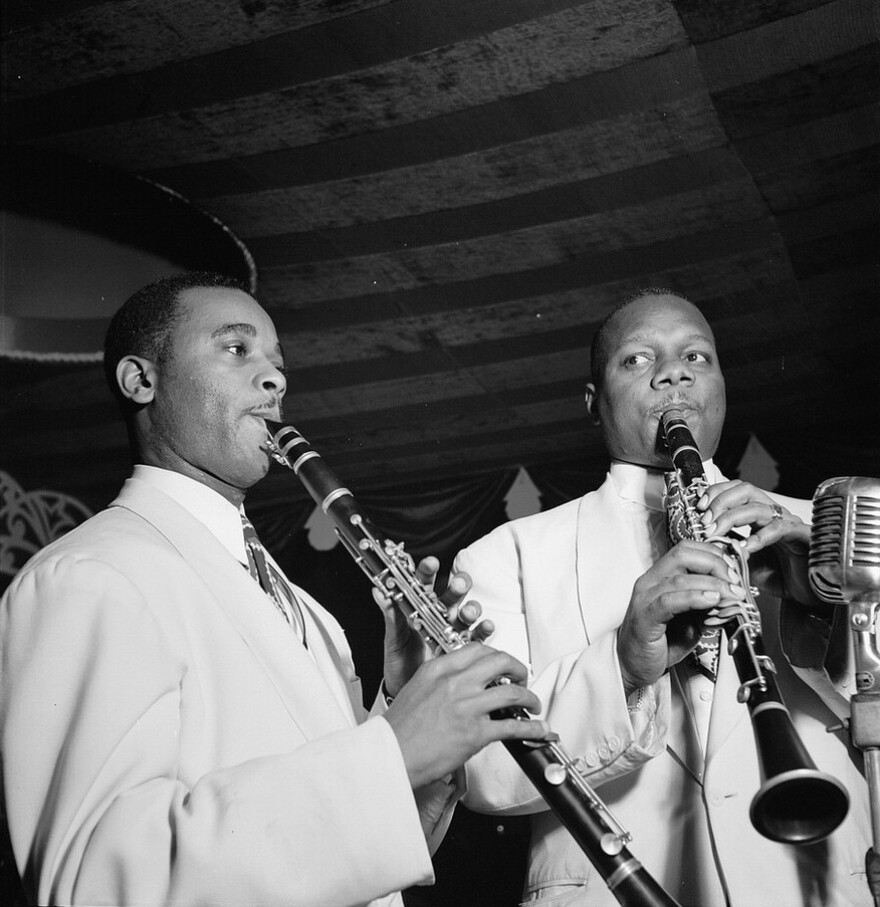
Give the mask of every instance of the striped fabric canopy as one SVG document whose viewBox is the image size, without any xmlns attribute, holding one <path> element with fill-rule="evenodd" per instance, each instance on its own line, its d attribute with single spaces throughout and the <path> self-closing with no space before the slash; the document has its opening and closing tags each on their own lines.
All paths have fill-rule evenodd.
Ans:
<svg viewBox="0 0 880 907">
<path fill-rule="evenodd" d="M 59 152 L 162 185 L 227 227 L 253 257 L 259 298 L 275 320 L 291 365 L 287 409 L 290 417 L 351 483 L 387 484 L 559 461 L 602 470 L 601 440 L 585 418 L 582 397 L 593 330 L 614 303 L 643 285 L 672 286 L 700 304 L 715 329 L 729 388 L 728 445 L 753 433 L 804 476 L 875 472 L 880 464 L 877 289 L 878 25 L 872 0 L 587 0 L 113 0 L 15 0 L 4 5 L 4 138 L 20 152 Z M 4 466 L 27 486 L 63 472 L 64 490 L 101 504 L 125 473 L 125 438 L 95 362 L 36 362 L 2 359 Z M 267 480 L 259 495 L 294 494 L 286 474 Z"/>
</svg>

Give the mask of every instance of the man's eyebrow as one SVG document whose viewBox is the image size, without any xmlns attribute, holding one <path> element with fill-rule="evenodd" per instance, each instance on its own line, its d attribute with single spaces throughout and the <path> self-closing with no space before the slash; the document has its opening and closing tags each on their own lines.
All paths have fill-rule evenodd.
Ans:
<svg viewBox="0 0 880 907">
<path fill-rule="evenodd" d="M 652 332 L 637 331 L 627 335 L 620 337 L 618 343 L 621 346 L 628 344 L 649 344 L 654 340 L 656 335 Z M 686 343 L 703 342 L 707 342 L 714 345 L 714 339 L 712 335 L 703 331 L 695 331 L 681 338 Z"/>
<path fill-rule="evenodd" d="M 219 327 L 212 332 L 211 338 L 214 339 L 234 333 L 238 333 L 252 337 L 256 335 L 256 330 L 254 326 L 248 323 L 228 323 Z"/>
</svg>

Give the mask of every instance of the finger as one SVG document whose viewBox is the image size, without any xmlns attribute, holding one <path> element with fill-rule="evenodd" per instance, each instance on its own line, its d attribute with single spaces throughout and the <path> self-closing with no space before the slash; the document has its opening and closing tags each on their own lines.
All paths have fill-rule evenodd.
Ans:
<svg viewBox="0 0 880 907">
<path fill-rule="evenodd" d="M 444 591 L 439 597 L 441 602 L 448 607 L 456 606 L 471 588 L 471 577 L 467 574 L 462 572 L 452 574 Z"/>
<path fill-rule="evenodd" d="M 399 610 L 390 597 L 374 586 L 372 592 L 373 599 L 383 612 L 386 618 L 391 617 L 399 613 Z"/>
<path fill-rule="evenodd" d="M 711 485 L 697 502 L 697 509 L 702 510 L 713 508 L 720 511 L 726 509 L 731 506 L 748 501 L 752 493 L 757 490 L 751 484 L 738 480 L 730 480 Z"/>
<path fill-rule="evenodd" d="M 472 642 L 444 656 L 428 662 L 424 667 L 436 675 L 446 675 L 460 674 L 462 683 L 475 688 L 483 689 L 502 676 L 517 684 L 523 684 L 528 678 L 528 668 L 512 656 L 478 642 Z"/>
<path fill-rule="evenodd" d="M 440 562 L 435 556 L 426 556 L 420 560 L 416 569 L 416 578 L 424 585 L 428 588 L 433 588 L 433 585 L 440 568 Z"/>
<path fill-rule="evenodd" d="M 443 656 L 432 659 L 423 666 L 422 670 L 431 675 L 433 683 L 437 683 L 441 678 L 463 673 L 477 663 L 483 660 L 496 651 L 480 643 L 470 643 L 445 654 L 438 648 L 434 653 Z M 489 677 L 483 685 L 493 678 Z"/>
<path fill-rule="evenodd" d="M 471 627 L 470 632 L 472 641 L 483 642 L 490 638 L 495 630 L 495 626 L 493 622 L 487 619 L 482 621 L 475 626 Z"/>
<path fill-rule="evenodd" d="M 687 540 L 678 543 L 654 564 L 643 576 L 646 585 L 651 586 L 663 581 L 671 576 L 687 573 L 713 575 L 720 579 L 730 579 L 731 562 L 718 547 L 708 543 Z"/>
<path fill-rule="evenodd" d="M 482 714 L 488 714 L 511 709 L 522 709 L 533 714 L 540 714 L 542 709 L 540 700 L 532 691 L 525 687 L 514 683 L 500 683 L 483 689 L 472 698 L 470 705 L 475 711 Z"/>
<path fill-rule="evenodd" d="M 517 684 L 524 684 L 528 676 L 528 670 L 520 661 L 508 654 L 492 648 L 481 643 L 472 643 L 463 648 L 474 648 L 480 651 L 482 657 L 472 660 L 462 672 L 468 674 L 466 681 L 484 688 L 501 677 L 505 677 Z"/>
<path fill-rule="evenodd" d="M 472 599 L 458 605 L 453 605 L 448 608 L 447 616 L 449 620 L 456 623 L 465 628 L 469 628 L 480 619 L 482 612 L 482 608 L 480 604 Z"/>
<path fill-rule="evenodd" d="M 707 527 L 714 522 L 720 522 L 726 519 L 728 525 L 734 524 L 731 517 L 735 513 L 737 525 L 750 524 L 753 520 L 765 517 L 770 520 L 780 509 L 775 503 L 764 495 L 753 494 L 747 497 L 737 495 L 736 499 L 729 497 L 723 500 L 719 498 L 712 502 L 702 515 L 702 523 Z"/>
<path fill-rule="evenodd" d="M 783 518 L 772 518 L 763 526 L 754 530 L 742 544 L 745 551 L 750 554 L 754 554 L 762 549 L 783 541 L 792 545 L 796 542 L 800 542 L 800 546 L 804 551 L 809 551 L 809 527 L 795 517 L 791 520 Z"/>
<path fill-rule="evenodd" d="M 557 739 L 557 735 L 553 734 L 547 722 L 542 720 L 523 720 L 508 718 L 490 720 L 486 725 L 486 743 L 498 740 L 512 739 L 529 740 L 544 740 Z"/>
<path fill-rule="evenodd" d="M 746 593 L 737 574 L 732 570 L 725 581 L 714 576 L 702 574 L 679 574 L 668 577 L 645 592 L 638 591 L 633 600 L 641 623 L 667 623 L 678 615 L 691 610 L 709 610 L 725 600 L 741 601 Z"/>
<path fill-rule="evenodd" d="M 678 589 L 662 593 L 656 601 L 656 611 L 658 616 L 662 616 L 666 623 L 682 615 L 694 612 L 708 612 L 728 602 L 739 602 L 744 600 L 746 594 L 744 587 L 729 585 L 724 590 L 710 589 Z"/>
</svg>

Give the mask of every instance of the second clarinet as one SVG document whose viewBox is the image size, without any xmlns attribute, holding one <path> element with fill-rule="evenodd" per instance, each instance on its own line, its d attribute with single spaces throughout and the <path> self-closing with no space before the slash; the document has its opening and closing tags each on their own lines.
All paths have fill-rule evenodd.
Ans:
<svg viewBox="0 0 880 907">
<path fill-rule="evenodd" d="M 454 628 L 439 597 L 418 580 L 413 560 L 401 544 L 384 538 L 361 512 L 353 496 L 301 434 L 291 426 L 267 421 L 267 449 L 277 461 L 294 471 L 316 503 L 329 518 L 346 549 L 374 585 L 403 611 L 412 627 L 430 647 L 447 654 L 469 643 L 469 635 Z M 679 907 L 677 903 L 625 848 L 632 836 L 620 826 L 588 784 L 575 761 L 554 738 L 543 741 L 504 741 L 507 749 L 581 847 L 619 903 L 627 907 Z M 527 712 L 512 708 L 505 717 L 527 719 Z M 510 682 L 501 677 L 495 683 Z"/>
<path fill-rule="evenodd" d="M 716 544 L 736 565 L 741 585 L 747 592 L 746 601 L 723 603 L 705 623 L 721 627 L 728 636 L 728 647 L 740 679 L 738 699 L 749 708 L 763 781 L 750 806 L 750 818 L 757 831 L 771 840 L 791 844 L 811 844 L 828 836 L 846 818 L 850 797 L 841 782 L 816 768 L 797 733 L 775 680 L 776 667 L 764 648 L 759 611 L 755 599 L 758 591 L 750 585 L 747 560 L 738 541 L 725 537 L 708 537 L 696 505 L 708 486 L 698 448 L 682 413 L 672 408 L 661 415 L 661 432 L 670 454 L 673 470 L 667 474 L 667 511 L 669 535 L 673 543 L 687 538 Z"/>
</svg>

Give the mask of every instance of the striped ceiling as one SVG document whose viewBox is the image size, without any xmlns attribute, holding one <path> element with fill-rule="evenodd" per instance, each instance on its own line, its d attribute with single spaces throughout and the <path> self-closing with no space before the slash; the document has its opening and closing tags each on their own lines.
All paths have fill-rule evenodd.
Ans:
<svg viewBox="0 0 880 907">
<path fill-rule="evenodd" d="M 768 440 L 820 425 L 863 453 L 866 444 L 878 452 L 878 178 L 878 17 L 872 0 L 262 0 L 4 0 L 3 68 L 5 141 L 30 149 L 52 149 L 148 179 L 175 191 L 228 226 L 254 256 L 258 297 L 274 317 L 291 365 L 288 414 L 353 484 L 410 481 L 553 461 L 601 464 L 601 444 L 583 415 L 582 394 L 594 326 L 616 301 L 642 285 L 673 286 L 700 303 L 715 329 L 728 381 L 730 435 L 752 432 Z M 95 364 L 2 362 L 7 468 L 27 483 L 41 454 L 70 467 L 66 490 L 100 504 L 108 474 L 124 473 L 125 440 Z M 269 495 L 290 480 L 281 474 L 265 484 Z"/>
</svg>

